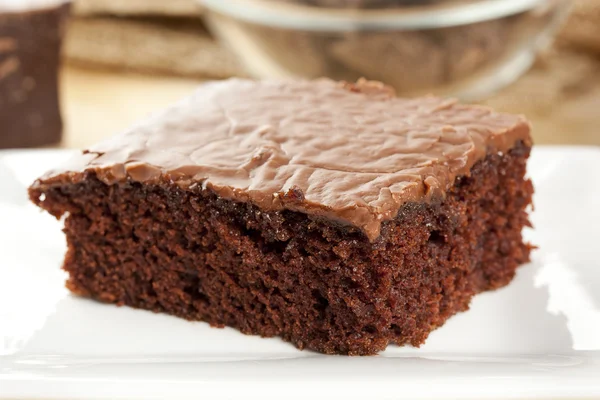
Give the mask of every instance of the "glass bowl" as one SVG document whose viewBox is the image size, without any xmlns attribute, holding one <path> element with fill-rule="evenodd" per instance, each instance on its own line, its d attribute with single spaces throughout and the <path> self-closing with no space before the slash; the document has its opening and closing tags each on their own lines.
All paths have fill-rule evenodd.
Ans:
<svg viewBox="0 0 600 400">
<path fill-rule="evenodd" d="M 515 80 L 529 68 L 539 50 L 549 43 L 568 10 L 571 0 L 229 0 L 199 0 L 203 5 L 210 30 L 237 54 L 251 76 L 259 78 L 283 78 L 294 77 L 315 78 L 325 76 L 335 79 L 353 81 L 361 77 L 388 83 L 404 96 L 431 93 L 473 100 L 482 98 Z"/>
</svg>

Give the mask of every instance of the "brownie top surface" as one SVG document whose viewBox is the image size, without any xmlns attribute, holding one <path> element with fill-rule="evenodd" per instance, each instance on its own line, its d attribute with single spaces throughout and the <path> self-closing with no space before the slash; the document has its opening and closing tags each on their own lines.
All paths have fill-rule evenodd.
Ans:
<svg viewBox="0 0 600 400">
<path fill-rule="evenodd" d="M 340 83 L 327 79 L 311 81 L 259 81 L 233 79 L 203 84 L 195 94 L 165 111 L 142 122 L 128 131 L 91 147 L 62 168 L 48 173 L 33 185 L 62 184 L 79 181 L 86 171 L 93 171 L 108 185 L 128 180 L 154 183 L 171 182 L 192 190 L 211 190 L 225 198 L 251 202 L 266 210 L 289 209 L 326 217 L 358 227 L 372 240 L 379 236 L 381 223 L 396 216 L 402 204 L 411 201 L 426 201 L 442 196 L 453 184 L 458 175 L 468 175 L 473 164 L 491 151 L 507 151 L 518 139 L 530 144 L 529 125 L 523 117 L 498 113 L 484 107 L 462 105 L 455 101 L 431 97 L 408 99 L 396 97 L 391 89 L 377 82 L 361 81 L 355 84 Z"/>
</svg>

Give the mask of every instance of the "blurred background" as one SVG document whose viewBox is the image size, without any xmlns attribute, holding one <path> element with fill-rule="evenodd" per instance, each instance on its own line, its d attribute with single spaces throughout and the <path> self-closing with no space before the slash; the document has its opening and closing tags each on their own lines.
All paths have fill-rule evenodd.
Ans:
<svg viewBox="0 0 600 400">
<path fill-rule="evenodd" d="M 524 114 L 534 123 L 534 136 L 537 144 L 600 144 L 600 0 L 203 0 L 75 0 L 71 5 L 55 0 L 62 11 L 40 24 L 39 19 L 50 10 L 46 0 L 42 6 L 3 8 L 0 0 L 0 127 L 14 126 L 0 133 L 0 147 L 54 146 L 83 148 L 127 128 L 139 119 L 170 104 L 191 92 L 203 80 L 233 77 L 328 77 L 349 80 L 365 77 L 393 85 L 401 95 L 437 94 L 485 104 L 503 111 Z M 60 78 L 57 88 L 64 125 L 61 140 L 54 133 L 24 140 L 7 140 L 8 135 L 22 135 L 23 128 L 14 121 L 22 115 L 41 130 L 57 111 L 33 101 L 41 82 L 52 79 L 47 72 L 56 60 L 44 54 L 51 51 L 36 35 L 47 38 L 50 30 L 62 43 Z M 43 64 L 46 72 L 20 71 L 8 61 L 17 59 L 25 71 L 25 62 Z M 33 52 L 41 57 L 37 60 L 26 57 Z M 16 89 L 27 96 L 13 96 Z M 36 43 L 47 50 L 35 51 Z M 25 41 L 29 47 L 15 45 Z M 44 93 L 54 90 L 50 84 Z"/>
</svg>

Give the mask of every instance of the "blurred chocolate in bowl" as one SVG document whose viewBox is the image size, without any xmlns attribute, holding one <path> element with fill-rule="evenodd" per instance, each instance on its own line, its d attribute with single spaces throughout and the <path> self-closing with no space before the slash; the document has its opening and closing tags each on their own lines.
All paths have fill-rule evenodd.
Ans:
<svg viewBox="0 0 600 400">
<path fill-rule="evenodd" d="M 204 27 L 201 8 L 195 0 L 74 0 L 74 17 L 71 21 L 65 44 L 65 55 L 68 62 L 78 66 L 153 74 L 193 77 L 203 79 L 215 79 L 245 74 L 234 55 L 217 43 Z"/>
<path fill-rule="evenodd" d="M 323 7 L 365 9 L 372 8 L 389 8 L 401 6 L 416 5 L 424 5 L 441 0 L 279 0 L 283 2 L 302 4 Z M 459 0 L 446 0 L 447 2 L 452 1 L 461 1 Z"/>
<path fill-rule="evenodd" d="M 570 0 L 431 0 L 427 1 L 405 0 L 235 0 L 226 2 L 219 0 L 202 0 L 210 27 L 240 58 L 251 75 L 258 77 L 309 77 L 327 76 L 337 79 L 354 80 L 362 76 L 392 84 L 401 94 L 418 94 L 429 92 L 471 99 L 481 98 L 517 79 L 531 66 L 538 50 L 548 44 L 567 11 Z"/>
<path fill-rule="evenodd" d="M 65 23 L 70 7 L 68 2 L 61 0 L 0 0 L 0 148 L 31 147 L 52 144 L 60 141 L 62 132 L 62 122 L 59 105 L 58 82 L 58 70 L 60 62 L 60 52 Z"/>
</svg>

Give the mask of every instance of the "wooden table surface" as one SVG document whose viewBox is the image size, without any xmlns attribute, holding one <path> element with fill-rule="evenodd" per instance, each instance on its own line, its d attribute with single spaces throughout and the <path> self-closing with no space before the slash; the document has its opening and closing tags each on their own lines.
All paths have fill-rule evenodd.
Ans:
<svg viewBox="0 0 600 400">
<path fill-rule="evenodd" d="M 67 67 L 62 70 L 61 83 L 61 98 L 65 129 L 62 147 L 69 148 L 86 148 L 102 139 L 125 130 L 139 120 L 170 105 L 189 94 L 196 88 L 201 81 L 179 78 L 159 77 L 80 69 Z"/>
<path fill-rule="evenodd" d="M 68 148 L 84 148 L 93 144 L 106 137 L 125 130 L 138 120 L 152 113 L 162 109 L 191 93 L 200 81 L 190 79 L 126 74 L 113 72 L 86 70 L 72 67 L 65 67 L 62 72 L 62 99 L 66 128 L 65 135 L 61 147 Z M 552 114 L 541 116 L 529 116 L 534 126 L 534 139 L 537 144 L 573 144 L 600 145 L 600 92 L 590 95 L 576 103 L 567 102 Z"/>
</svg>

